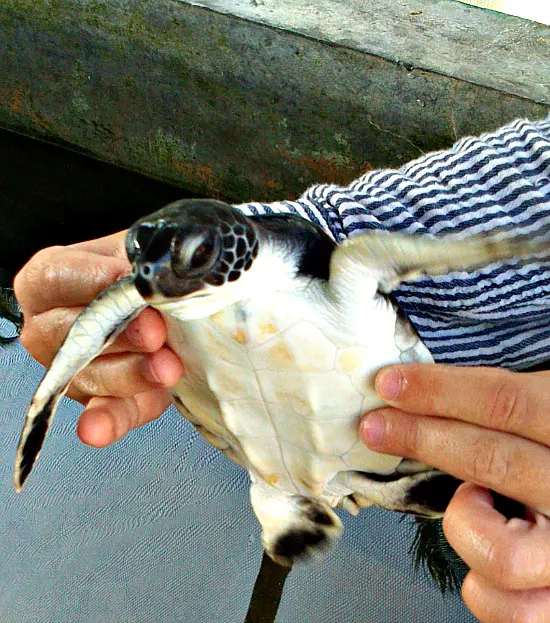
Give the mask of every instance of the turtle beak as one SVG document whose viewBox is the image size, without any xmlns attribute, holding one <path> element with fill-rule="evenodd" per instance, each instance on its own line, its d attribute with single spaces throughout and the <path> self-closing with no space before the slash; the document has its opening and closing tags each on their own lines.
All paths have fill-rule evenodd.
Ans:
<svg viewBox="0 0 550 623">
<path fill-rule="evenodd" d="M 190 277 L 182 278 L 175 275 L 170 262 L 170 255 L 169 253 L 155 261 L 138 260 L 133 263 L 133 271 L 134 283 L 140 295 L 150 304 L 175 298 L 179 299 L 199 293 L 205 286 L 204 282 L 200 279 Z"/>
<path fill-rule="evenodd" d="M 150 304 L 168 297 L 180 297 L 198 288 L 201 284 L 191 283 L 184 283 L 174 276 L 171 264 L 171 249 L 173 240 L 177 230 L 176 226 L 160 221 L 156 223 L 142 223 L 131 228 L 127 236 L 126 245 L 128 257 L 132 265 L 132 274 L 136 288 L 141 296 Z"/>
</svg>

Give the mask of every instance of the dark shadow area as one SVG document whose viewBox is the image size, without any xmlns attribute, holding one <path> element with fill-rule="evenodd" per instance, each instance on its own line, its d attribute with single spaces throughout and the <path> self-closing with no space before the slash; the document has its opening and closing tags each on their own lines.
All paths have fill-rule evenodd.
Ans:
<svg viewBox="0 0 550 623">
<path fill-rule="evenodd" d="M 0 129 L 0 270 L 4 281 L 26 262 L 33 253 L 42 248 L 57 244 L 68 244 L 109 234 L 127 227 L 139 217 L 160 208 L 171 201 L 191 196 L 184 190 L 68 150 Z"/>
</svg>

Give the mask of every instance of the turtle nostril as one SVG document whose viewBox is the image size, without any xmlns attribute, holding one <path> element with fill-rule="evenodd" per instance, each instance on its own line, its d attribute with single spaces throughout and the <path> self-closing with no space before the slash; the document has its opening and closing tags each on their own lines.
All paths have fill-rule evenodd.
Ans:
<svg viewBox="0 0 550 623">
<path fill-rule="evenodd" d="M 152 265 L 150 263 L 146 263 L 142 265 L 141 264 L 139 271 L 140 275 L 144 278 L 146 279 L 150 279 L 152 277 L 153 273 Z"/>
</svg>

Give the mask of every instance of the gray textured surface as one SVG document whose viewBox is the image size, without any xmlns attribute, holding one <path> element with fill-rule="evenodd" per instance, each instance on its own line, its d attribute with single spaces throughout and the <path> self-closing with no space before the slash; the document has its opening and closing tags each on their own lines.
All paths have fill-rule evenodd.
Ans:
<svg viewBox="0 0 550 623">
<path fill-rule="evenodd" d="M 386 59 L 490 87 L 533 100 L 550 104 L 550 27 L 521 19 L 464 5 L 452 0 L 332 0 L 287 0 L 283 3 L 276 0 L 180 0 L 188 3 L 304 35 L 322 41 L 376 55 Z"/>
<path fill-rule="evenodd" d="M 99 451 L 83 446 L 76 437 L 75 424 L 81 406 L 64 399 L 36 468 L 22 493 L 17 496 L 11 482 L 16 443 L 28 403 L 43 371 L 19 345 L 0 350 L 0 548 L 3 557 L 0 566 L 0 620 L 4 623 L 184 623 L 243 623 L 261 557 L 260 534 L 249 503 L 245 473 L 203 440 L 186 421 L 173 410 L 109 448 Z M 412 620 L 416 623 L 473 623 L 473 619 L 457 596 L 442 597 L 431 582 L 413 572 L 407 552 L 411 536 L 397 515 L 369 509 L 356 518 L 346 517 L 344 538 L 320 563 L 294 569 L 289 575 L 276 623 L 401 623 Z M 0 331 L 6 332 L 5 324 L 0 319 Z"/>
<path fill-rule="evenodd" d="M 0 125 L 69 145 L 98 157 L 186 187 L 194 193 L 239 201 L 295 198 L 307 186 L 316 181 L 347 182 L 370 168 L 400 165 L 424 152 L 450 146 L 458 136 L 492 130 L 518 117 L 543 118 L 549 107 L 437 73 L 397 64 L 371 54 L 171 0 L 6 0 L 0 6 Z M 453 4 L 454 10 L 471 11 L 475 9 Z"/>
</svg>

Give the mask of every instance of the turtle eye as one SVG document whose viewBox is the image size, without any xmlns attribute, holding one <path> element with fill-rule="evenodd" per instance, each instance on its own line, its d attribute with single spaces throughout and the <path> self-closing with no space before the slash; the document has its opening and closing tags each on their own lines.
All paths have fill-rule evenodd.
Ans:
<svg viewBox="0 0 550 623">
<path fill-rule="evenodd" d="M 204 267 L 209 263 L 215 253 L 217 258 L 217 247 L 215 239 L 211 236 L 201 242 L 194 250 L 188 262 L 189 269 L 194 270 Z"/>
<path fill-rule="evenodd" d="M 206 270 L 213 266 L 219 255 L 220 245 L 219 238 L 213 231 L 209 231 L 190 237 L 185 237 L 177 242 L 175 246 L 172 265 L 174 271 L 177 275 L 182 277 L 190 273 Z"/>
</svg>

